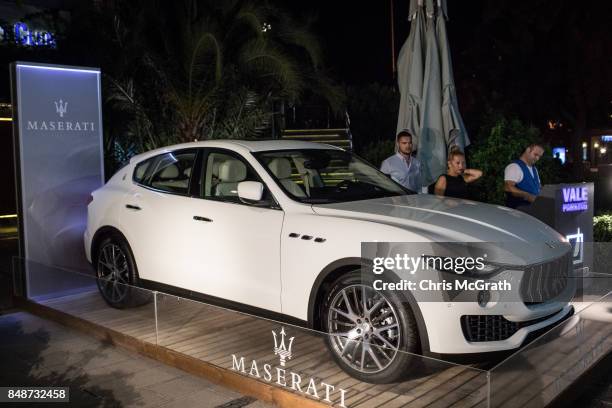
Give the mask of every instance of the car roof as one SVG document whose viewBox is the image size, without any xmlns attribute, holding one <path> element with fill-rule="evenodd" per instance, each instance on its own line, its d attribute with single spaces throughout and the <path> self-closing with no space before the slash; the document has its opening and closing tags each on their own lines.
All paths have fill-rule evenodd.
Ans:
<svg viewBox="0 0 612 408">
<path fill-rule="evenodd" d="M 237 144 L 242 146 L 253 152 L 280 150 L 305 149 L 331 149 L 342 150 L 335 146 L 319 143 L 296 140 L 226 140 L 222 142 Z"/>
<path fill-rule="evenodd" d="M 295 140 L 257 140 L 219 139 L 215 140 L 200 141 L 178 144 L 157 149 L 134 156 L 130 161 L 132 163 L 161 153 L 183 149 L 192 148 L 214 147 L 219 148 L 224 148 L 236 150 L 236 147 L 241 147 L 251 152 L 273 151 L 278 150 L 311 149 L 326 149 L 343 150 L 335 146 L 319 143 Z"/>
</svg>

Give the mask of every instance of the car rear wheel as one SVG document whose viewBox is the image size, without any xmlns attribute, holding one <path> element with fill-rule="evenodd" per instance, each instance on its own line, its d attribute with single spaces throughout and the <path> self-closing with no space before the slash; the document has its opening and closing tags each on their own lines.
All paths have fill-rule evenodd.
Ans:
<svg viewBox="0 0 612 408">
<path fill-rule="evenodd" d="M 413 353 L 418 350 L 418 339 L 416 322 L 409 306 L 402 302 L 398 295 L 392 292 L 375 291 L 371 281 L 365 280 L 359 271 L 355 271 L 341 277 L 332 286 L 326 297 L 323 316 L 327 333 L 326 342 L 334 358 L 344 371 L 361 380 L 373 383 L 388 383 L 396 381 L 405 376 L 410 365 L 414 359 Z"/>
<path fill-rule="evenodd" d="M 124 308 L 136 306 L 146 303 L 150 300 L 150 295 L 145 290 L 134 287 L 138 282 L 136 265 L 128 244 L 123 238 L 115 235 L 110 235 L 101 240 L 96 253 L 95 265 L 98 287 L 103 298 L 111 306 L 117 308 Z"/>
</svg>

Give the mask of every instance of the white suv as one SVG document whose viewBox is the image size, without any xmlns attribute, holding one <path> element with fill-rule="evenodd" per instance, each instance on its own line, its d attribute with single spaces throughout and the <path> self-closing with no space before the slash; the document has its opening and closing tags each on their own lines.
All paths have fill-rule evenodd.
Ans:
<svg viewBox="0 0 612 408">
<path fill-rule="evenodd" d="M 326 342 L 339 365 L 355 377 L 375 383 L 396 381 L 405 373 L 410 360 L 408 352 L 430 354 L 470 354 L 518 348 L 530 333 L 560 321 L 570 314 L 571 285 L 566 284 L 569 248 L 563 237 L 544 224 L 523 213 L 503 207 L 468 201 L 413 194 L 349 152 L 327 145 L 295 141 L 207 141 L 176 145 L 136 156 L 101 188 L 92 193 L 85 236 L 86 255 L 96 270 L 101 295 L 111 306 L 122 308 L 142 302 L 126 284 L 151 288 L 333 333 Z M 554 268 L 555 292 L 540 302 L 502 302 L 491 299 L 456 302 L 443 298 L 439 301 L 419 301 L 408 291 L 374 291 L 370 275 L 360 272 L 361 265 L 373 261 L 362 256 L 362 242 L 444 242 L 487 242 L 546 243 L 548 249 L 520 254 L 525 261 L 520 273 L 541 279 L 543 271 Z M 520 284 L 514 291 L 522 293 L 530 289 Z"/>
</svg>

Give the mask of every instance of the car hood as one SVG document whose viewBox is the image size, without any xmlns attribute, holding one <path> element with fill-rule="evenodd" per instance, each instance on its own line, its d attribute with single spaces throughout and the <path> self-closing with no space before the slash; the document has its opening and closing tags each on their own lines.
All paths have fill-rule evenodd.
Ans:
<svg viewBox="0 0 612 408">
<path fill-rule="evenodd" d="M 514 242 L 521 245 L 527 245 L 565 242 L 564 238 L 557 232 L 542 222 L 525 213 L 505 207 L 466 200 L 418 194 L 331 204 L 313 205 L 313 212 L 323 215 L 344 217 L 379 222 L 402 227 L 421 234 L 431 240 L 455 242 Z M 568 251 L 566 245 L 552 245 L 560 248 L 560 253 Z"/>
</svg>

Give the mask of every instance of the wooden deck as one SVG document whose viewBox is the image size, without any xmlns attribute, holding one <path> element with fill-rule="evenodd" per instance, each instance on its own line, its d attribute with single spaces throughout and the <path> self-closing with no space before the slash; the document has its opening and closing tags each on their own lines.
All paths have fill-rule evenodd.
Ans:
<svg viewBox="0 0 612 408">
<path fill-rule="evenodd" d="M 242 374 L 232 370 L 232 356 L 245 357 L 247 374 L 252 360 L 256 360 L 260 369 L 267 363 L 274 367 L 279 367 L 279 357 L 274 355 L 273 330 L 279 335 L 283 325 L 288 337 L 295 337 L 292 350 L 293 355 L 284 368 L 300 375 L 302 379 L 314 378 L 317 383 L 323 382 L 346 390 L 345 406 L 353 408 L 435 407 L 544 406 L 612 349 L 612 324 L 589 320 L 581 324 L 581 334 L 569 332 L 546 345 L 531 349 L 491 372 L 423 358 L 416 360 L 408 379 L 398 384 L 376 385 L 361 382 L 344 373 L 333 361 L 320 335 L 305 329 L 258 318 L 179 298 L 158 294 L 157 301 L 134 309 L 119 310 L 108 307 L 96 291 L 44 301 L 39 305 L 30 303 L 30 310 L 99 336 L 103 336 L 188 371 L 200 374 L 243 393 L 287 407 L 321 406 L 324 395 L 319 395 L 319 399 Z M 332 393 L 331 398 L 335 407 L 340 405 L 339 393 Z M 489 379 L 493 398 L 488 401 Z M 304 391 L 308 385 L 306 380 L 301 384 Z"/>
</svg>

